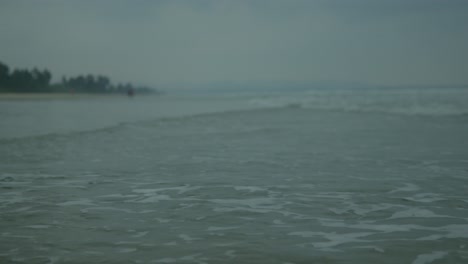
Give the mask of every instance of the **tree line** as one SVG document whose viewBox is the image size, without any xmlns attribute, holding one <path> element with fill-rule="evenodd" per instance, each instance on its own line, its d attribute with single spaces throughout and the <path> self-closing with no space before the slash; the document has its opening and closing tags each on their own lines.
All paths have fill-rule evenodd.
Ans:
<svg viewBox="0 0 468 264">
<path fill-rule="evenodd" d="M 156 90 L 145 86 L 136 86 L 130 83 L 122 84 L 121 83 L 115 84 L 106 76 L 89 74 L 70 77 L 62 77 L 60 82 L 52 83 L 52 75 L 50 71 L 46 69 L 41 70 L 34 68 L 30 70 L 26 69 L 16 69 L 10 70 L 10 67 L 0 61 L 0 92 L 19 93 L 36 93 L 59 92 L 95 93 L 126 93 L 129 91 L 140 93 L 156 93 Z"/>
</svg>

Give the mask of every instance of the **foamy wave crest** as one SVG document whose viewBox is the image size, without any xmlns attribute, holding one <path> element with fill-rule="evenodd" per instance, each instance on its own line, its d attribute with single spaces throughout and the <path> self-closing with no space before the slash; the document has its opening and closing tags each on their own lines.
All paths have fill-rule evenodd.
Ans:
<svg viewBox="0 0 468 264">
<path fill-rule="evenodd" d="M 330 91 L 322 90 L 312 90 L 301 94 L 264 96 L 251 99 L 250 104 L 257 107 L 274 108 L 278 107 L 299 108 L 303 108 L 323 110 L 333 110 L 355 112 L 372 112 L 414 115 L 447 116 L 468 115 L 468 97 L 468 89 L 432 89 L 428 90 L 416 89 L 398 89 L 386 90 L 380 89 L 368 90 L 361 90 L 334 90 Z"/>
</svg>

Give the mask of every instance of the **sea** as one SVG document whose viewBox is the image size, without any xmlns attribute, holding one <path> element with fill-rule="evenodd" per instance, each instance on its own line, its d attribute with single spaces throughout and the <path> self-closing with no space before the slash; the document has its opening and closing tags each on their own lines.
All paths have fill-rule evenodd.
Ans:
<svg viewBox="0 0 468 264">
<path fill-rule="evenodd" d="M 33 100 L 0 100 L 0 263 L 267 263 L 271 264 L 316 263 L 468 263 L 468 88 L 419 88 L 319 89 L 296 91 L 201 93 L 185 93 L 134 97 L 104 96 Z"/>
</svg>

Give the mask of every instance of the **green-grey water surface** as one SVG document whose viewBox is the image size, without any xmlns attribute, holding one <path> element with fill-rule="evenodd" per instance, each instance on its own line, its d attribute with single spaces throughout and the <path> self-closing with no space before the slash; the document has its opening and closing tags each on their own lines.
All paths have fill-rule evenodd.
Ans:
<svg viewBox="0 0 468 264">
<path fill-rule="evenodd" d="M 361 102 L 345 92 L 346 97 L 308 95 L 315 107 L 305 104 L 303 95 L 298 101 L 266 97 L 206 100 L 200 98 L 168 101 L 144 99 L 108 101 L 38 102 L 0 102 L 4 124 L 10 125 L 0 142 L 0 262 L 5 263 L 378 263 L 465 263 L 468 259 L 468 196 L 467 192 L 468 158 L 468 118 L 464 113 L 456 114 L 446 111 L 439 115 L 434 114 L 432 105 L 427 106 L 428 114 L 420 111 L 425 105 L 391 108 L 384 105 L 407 104 L 400 95 L 384 102 L 372 96 Z M 49 126 L 31 125 L 29 119 L 42 117 L 38 105 L 64 109 L 49 120 Z M 90 114 L 100 103 L 108 109 L 89 120 L 78 120 L 79 113 Z M 326 108 L 330 100 L 336 103 L 334 107 Z M 344 100 L 350 107 L 341 107 Z M 77 121 L 68 120 L 74 114 Z M 447 111 L 447 103 L 440 106 Z"/>
</svg>

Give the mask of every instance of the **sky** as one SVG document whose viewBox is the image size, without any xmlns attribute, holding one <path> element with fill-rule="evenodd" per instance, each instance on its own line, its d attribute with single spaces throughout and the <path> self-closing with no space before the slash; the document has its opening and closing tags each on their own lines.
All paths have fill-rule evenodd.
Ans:
<svg viewBox="0 0 468 264">
<path fill-rule="evenodd" d="M 189 86 L 217 83 L 246 83 L 273 82 L 316 83 L 327 82 L 350 83 L 363 83 L 375 85 L 468 85 L 468 0 L 167 0 L 0 0 L 0 60 L 13 68 L 48 68 L 56 78 L 90 73 L 106 75 L 115 81 L 157 86 L 184 84 Z"/>
</svg>

